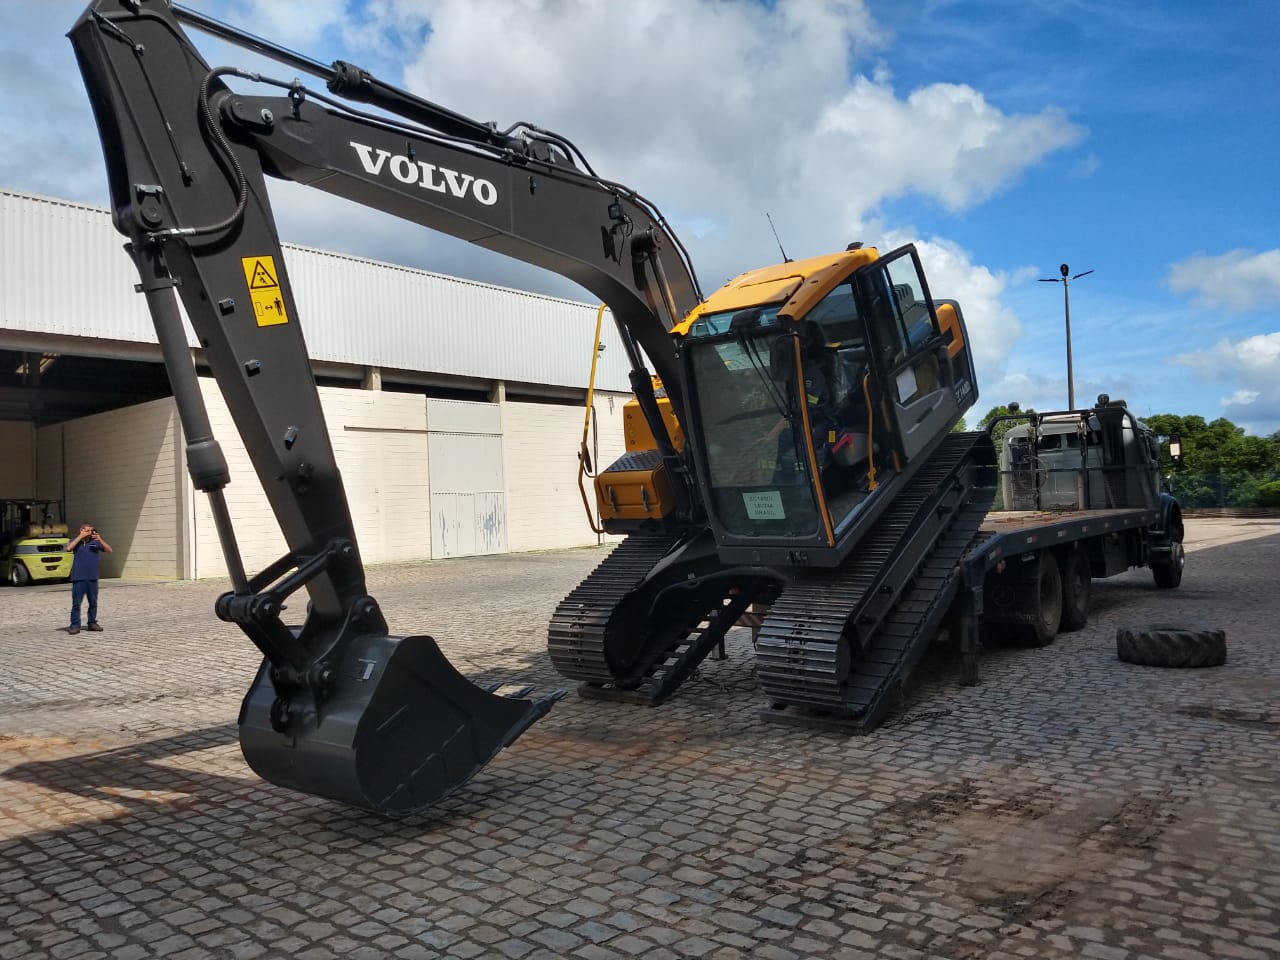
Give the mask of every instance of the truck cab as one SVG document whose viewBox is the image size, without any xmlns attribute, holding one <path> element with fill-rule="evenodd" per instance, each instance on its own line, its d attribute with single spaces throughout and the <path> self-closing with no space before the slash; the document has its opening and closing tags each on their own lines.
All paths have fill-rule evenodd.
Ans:
<svg viewBox="0 0 1280 960">
<path fill-rule="evenodd" d="M 1006 510 L 1080 510 L 1154 506 L 1160 499 L 1158 468 L 1160 447 L 1150 429 L 1129 412 L 1123 400 L 1111 400 L 1103 394 L 1094 409 L 1040 414 L 1009 429 L 1000 445 L 1001 497 Z"/>
</svg>

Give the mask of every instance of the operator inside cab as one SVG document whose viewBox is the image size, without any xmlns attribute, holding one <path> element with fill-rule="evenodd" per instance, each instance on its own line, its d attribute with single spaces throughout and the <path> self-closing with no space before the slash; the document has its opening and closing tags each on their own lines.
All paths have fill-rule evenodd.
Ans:
<svg viewBox="0 0 1280 960">
<path fill-rule="evenodd" d="M 814 319 L 801 322 L 800 347 L 804 381 L 802 390 L 787 389 L 786 394 L 792 403 L 797 403 L 802 392 L 806 403 L 814 454 L 824 491 L 831 496 L 850 491 L 867 489 L 869 457 L 871 451 L 869 413 L 865 398 L 866 348 L 861 341 L 830 341 L 822 325 Z M 782 419 L 770 434 L 778 439 L 777 469 L 781 473 L 797 469 L 797 458 L 808 455 L 797 443 L 791 425 L 800 411 L 793 410 L 790 417 Z M 789 385 L 794 382 L 795 366 L 790 336 L 776 340 L 771 362 L 775 379 Z"/>
</svg>

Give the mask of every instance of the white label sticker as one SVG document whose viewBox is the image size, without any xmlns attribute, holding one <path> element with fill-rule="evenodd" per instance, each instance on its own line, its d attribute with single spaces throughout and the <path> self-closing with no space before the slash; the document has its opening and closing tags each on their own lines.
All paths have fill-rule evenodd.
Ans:
<svg viewBox="0 0 1280 960">
<path fill-rule="evenodd" d="M 897 390 L 900 403 L 904 403 L 913 397 L 917 391 L 917 381 L 914 369 L 909 367 L 900 372 L 897 376 L 896 381 Z"/>
<path fill-rule="evenodd" d="M 757 520 L 780 520 L 785 518 L 781 495 L 778 491 L 748 492 L 742 494 L 747 514 L 750 519 Z"/>
</svg>

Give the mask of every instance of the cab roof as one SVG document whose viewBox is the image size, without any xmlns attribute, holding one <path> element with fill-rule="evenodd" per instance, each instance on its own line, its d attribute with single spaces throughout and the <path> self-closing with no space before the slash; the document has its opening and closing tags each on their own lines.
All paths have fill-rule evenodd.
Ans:
<svg viewBox="0 0 1280 960">
<path fill-rule="evenodd" d="M 760 268 L 744 273 L 729 281 L 709 296 L 670 331 L 676 335 L 686 335 L 696 320 L 703 316 L 745 309 L 749 307 L 782 303 L 779 315 L 799 320 L 850 272 L 880 258 L 875 247 L 864 247 Z"/>
</svg>

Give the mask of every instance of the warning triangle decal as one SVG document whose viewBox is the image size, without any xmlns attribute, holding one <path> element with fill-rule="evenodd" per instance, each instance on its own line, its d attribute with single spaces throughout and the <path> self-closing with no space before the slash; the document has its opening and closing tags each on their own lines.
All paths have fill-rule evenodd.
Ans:
<svg viewBox="0 0 1280 960">
<path fill-rule="evenodd" d="M 270 271 L 261 259 L 255 261 L 249 284 L 250 289 L 276 288 L 280 285 Z"/>
</svg>

